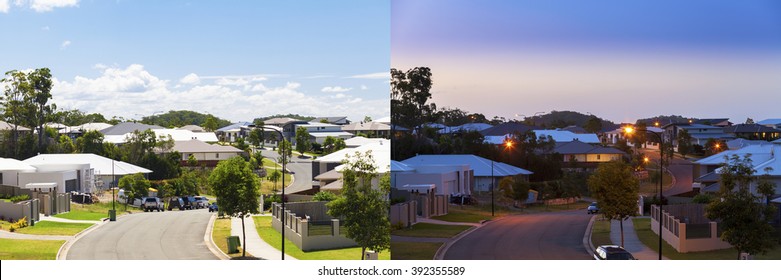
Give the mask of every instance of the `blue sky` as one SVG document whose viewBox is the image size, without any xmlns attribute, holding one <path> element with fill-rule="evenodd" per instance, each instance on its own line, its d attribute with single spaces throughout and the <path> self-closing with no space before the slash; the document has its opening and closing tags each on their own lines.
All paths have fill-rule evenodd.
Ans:
<svg viewBox="0 0 781 280">
<path fill-rule="evenodd" d="M 0 35 L 5 39 L 0 48 L 0 71 L 50 68 L 56 80 L 53 92 L 55 102 L 60 108 L 102 113 L 107 117 L 116 116 L 132 118 L 170 110 L 190 110 L 213 114 L 233 121 L 248 120 L 261 116 L 290 113 L 314 116 L 346 115 L 354 120 L 389 116 L 388 80 L 390 64 L 390 3 L 386 1 L 174 1 L 0 0 Z"/>
<path fill-rule="evenodd" d="M 391 67 L 404 70 L 418 66 L 432 67 L 434 102 L 440 107 L 454 107 L 492 117 L 521 118 L 543 111 L 570 110 L 589 112 L 616 122 L 632 122 L 638 118 L 672 114 L 703 118 L 728 117 L 734 122 L 744 122 L 748 116 L 756 120 L 781 116 L 778 108 L 781 86 L 781 1 L 616 1 L 512 1 L 488 0 L 484 1 L 442 0 L 416 1 L 400 0 L 392 2 Z"/>
</svg>

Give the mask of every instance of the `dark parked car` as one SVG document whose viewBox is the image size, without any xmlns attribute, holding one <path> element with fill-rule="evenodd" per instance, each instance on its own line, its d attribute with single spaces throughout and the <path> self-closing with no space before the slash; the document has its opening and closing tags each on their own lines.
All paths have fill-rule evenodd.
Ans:
<svg viewBox="0 0 781 280">
<path fill-rule="evenodd" d="M 596 202 L 593 202 L 588 206 L 587 210 L 588 214 L 597 214 L 599 211 L 599 209 Z"/>
<path fill-rule="evenodd" d="M 593 257 L 597 260 L 635 260 L 632 254 L 627 251 L 623 248 L 617 245 L 603 245 L 597 247 Z"/>
<path fill-rule="evenodd" d="M 177 208 L 180 210 L 185 210 L 183 200 L 180 198 L 174 197 L 169 199 L 168 209 L 170 212 L 173 208 Z"/>
<path fill-rule="evenodd" d="M 196 202 L 194 197 L 192 196 L 184 196 L 180 198 L 183 200 L 183 204 L 185 209 L 196 209 Z"/>
<path fill-rule="evenodd" d="M 216 202 L 213 203 L 208 206 L 208 211 L 211 212 L 216 212 L 218 211 L 218 207 Z"/>
</svg>

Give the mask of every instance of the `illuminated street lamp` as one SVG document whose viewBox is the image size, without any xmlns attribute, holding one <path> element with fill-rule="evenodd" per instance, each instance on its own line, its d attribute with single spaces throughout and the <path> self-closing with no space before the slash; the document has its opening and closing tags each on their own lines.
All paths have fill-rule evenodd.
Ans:
<svg viewBox="0 0 781 280">
<path fill-rule="evenodd" d="M 494 162 L 495 162 L 492 158 L 491 163 L 491 204 L 492 216 L 496 215 L 495 214 L 494 192 L 495 179 L 494 176 Z M 505 141 L 503 144 L 507 150 L 507 148 L 512 148 L 513 144 L 513 142 L 509 139 L 505 139 Z"/>
<path fill-rule="evenodd" d="M 627 134 L 631 134 L 637 131 L 646 132 L 650 132 L 659 138 L 659 143 L 660 158 L 659 163 L 660 167 L 659 174 L 659 214 L 658 218 L 659 224 L 659 239 L 658 256 L 659 260 L 662 260 L 662 217 L 661 219 L 662 211 L 662 200 L 663 202 L 662 186 L 664 166 L 664 138 L 657 132 L 647 130 L 642 128 L 638 129 L 631 126 L 624 127 L 624 132 Z M 644 161 L 648 162 L 647 156 Z"/>
</svg>

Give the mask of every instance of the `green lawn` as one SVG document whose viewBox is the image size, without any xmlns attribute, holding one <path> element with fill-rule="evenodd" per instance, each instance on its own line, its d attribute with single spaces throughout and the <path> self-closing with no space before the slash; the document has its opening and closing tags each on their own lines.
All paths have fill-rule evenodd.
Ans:
<svg viewBox="0 0 781 280">
<path fill-rule="evenodd" d="M 391 242 L 391 260 L 433 260 L 437 251 L 444 243 L 431 243 L 409 242 Z"/>
<path fill-rule="evenodd" d="M 212 234 L 212 238 L 214 242 L 221 251 L 227 255 L 232 258 L 237 258 L 242 256 L 242 251 L 243 249 L 240 245 L 238 253 L 230 254 L 226 253 L 228 252 L 227 237 L 230 236 L 231 228 L 231 218 L 217 218 L 214 224 Z M 251 254 L 247 253 L 246 256 L 251 257 Z"/>
<path fill-rule="evenodd" d="M 360 260 L 361 256 L 361 248 L 357 247 L 350 248 L 304 252 L 299 249 L 295 244 L 286 239 L 285 242 L 285 254 L 301 260 Z M 274 248 L 281 250 L 281 234 L 271 227 L 271 221 L 272 217 L 268 216 L 257 216 L 253 217 L 258 233 L 263 240 Z M 384 251 L 379 254 L 379 260 L 390 260 L 390 252 Z"/>
<path fill-rule="evenodd" d="M 265 194 L 269 194 L 275 192 L 273 190 L 280 191 L 282 186 L 282 178 L 278 179 L 276 183 L 270 180 L 265 176 L 262 180 L 261 189 L 261 193 Z M 267 171 L 267 175 L 276 170 L 281 170 L 281 166 L 272 160 L 264 157 L 263 161 L 263 165 Z M 286 173 L 284 174 L 285 184 L 289 185 L 293 178 L 291 174 Z"/>
<path fill-rule="evenodd" d="M 640 184 L 639 189 L 639 193 L 644 194 L 657 194 L 659 185 L 658 182 L 651 182 L 651 180 L 643 180 Z M 671 188 L 672 188 L 672 178 L 669 173 L 665 172 L 662 177 L 663 181 L 663 192 Z"/>
<path fill-rule="evenodd" d="M 592 232 L 591 241 L 594 246 L 613 244 L 610 238 L 610 224 L 611 224 L 609 220 L 602 220 L 597 218 L 594 223 L 592 228 Z"/>
<path fill-rule="evenodd" d="M 88 223 L 66 223 L 46 221 L 39 221 L 41 222 L 36 222 L 34 226 L 30 226 L 18 229 L 14 232 L 24 234 L 43 235 L 74 235 L 80 232 L 93 225 Z M 7 227 L 3 226 L 3 230 L 7 230 Z"/>
<path fill-rule="evenodd" d="M 66 242 L 63 240 L 27 240 L 5 239 L 0 239 L 0 260 L 54 260 L 59 249 Z"/>
<path fill-rule="evenodd" d="M 439 238 L 451 238 L 473 226 L 457 225 L 444 225 L 425 223 L 418 223 L 409 228 L 391 231 L 391 235 L 416 237 Z"/>
<path fill-rule="evenodd" d="M 104 218 L 108 218 L 108 210 L 112 209 L 112 201 L 105 202 L 90 204 L 83 204 L 71 203 L 71 211 L 64 213 L 54 215 L 54 217 L 76 220 L 92 220 L 96 221 Z M 125 205 L 117 202 L 115 206 L 117 211 L 117 216 L 126 213 L 141 212 L 139 209 L 128 206 L 126 212 Z"/>
<path fill-rule="evenodd" d="M 734 248 L 702 252 L 679 253 L 671 246 L 664 241 L 662 251 L 664 256 L 670 259 L 677 260 L 736 260 L 739 254 Z M 635 218 L 633 222 L 635 229 L 641 242 L 656 252 L 658 252 L 658 236 L 652 231 L 650 226 L 651 218 Z M 781 260 L 781 246 L 777 244 L 775 248 L 765 255 L 761 255 L 755 256 L 755 259 L 764 260 Z"/>
</svg>

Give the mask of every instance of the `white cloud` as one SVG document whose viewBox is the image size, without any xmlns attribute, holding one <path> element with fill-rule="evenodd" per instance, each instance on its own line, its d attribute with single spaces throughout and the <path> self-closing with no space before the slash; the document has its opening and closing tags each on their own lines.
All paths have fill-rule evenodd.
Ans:
<svg viewBox="0 0 781 280">
<path fill-rule="evenodd" d="M 362 90 L 368 90 L 369 88 L 365 85 L 361 85 L 360 88 Z"/>
<path fill-rule="evenodd" d="M 226 86 L 244 86 L 249 84 L 250 82 L 247 80 L 243 78 L 232 78 L 225 77 L 218 79 L 215 84 Z"/>
<path fill-rule="evenodd" d="M 4 13 L 8 13 L 10 9 L 10 0 L 0 0 L 0 12 Z"/>
<path fill-rule="evenodd" d="M 92 66 L 94 67 L 92 68 L 102 70 L 107 68 L 109 67 L 101 63 L 98 63 Z"/>
<path fill-rule="evenodd" d="M 201 80 L 200 79 L 197 74 L 193 73 L 191 73 L 180 79 L 179 83 L 191 85 L 199 84 Z"/>
<path fill-rule="evenodd" d="M 61 49 L 65 49 L 71 45 L 71 41 L 67 40 L 66 40 L 61 43 Z"/>
<path fill-rule="evenodd" d="M 50 27 L 49 26 L 45 26 L 41 28 L 41 30 L 46 31 L 50 31 Z"/>
<path fill-rule="evenodd" d="M 351 88 L 343 88 L 339 86 L 332 87 L 328 86 L 321 89 L 322 92 L 347 92 L 351 90 L 353 89 Z"/>
<path fill-rule="evenodd" d="M 71 7 L 78 6 L 79 0 L 30 0 L 30 8 L 37 12 L 47 12 L 51 11 L 55 8 Z"/>
<path fill-rule="evenodd" d="M 182 110 L 190 110 L 198 112 L 207 112 L 232 121 L 251 120 L 256 117 L 278 114 L 293 113 L 312 116 L 345 115 L 352 119 L 362 119 L 366 114 L 375 118 L 390 115 L 388 99 L 365 100 L 340 93 L 331 96 L 309 95 L 302 88 L 302 83 L 290 81 L 278 86 L 268 86 L 255 81 L 250 77 L 235 77 L 222 76 L 226 80 L 214 79 L 206 79 L 202 76 L 192 75 L 199 78 L 201 84 L 194 84 L 190 87 L 181 87 L 182 83 L 189 74 L 175 83 L 157 77 L 147 71 L 143 65 L 134 64 L 124 68 L 99 64 L 102 73 L 97 77 L 87 77 L 79 76 L 69 81 L 63 81 L 53 78 L 53 100 L 59 108 L 80 110 L 92 113 L 100 113 L 107 117 L 114 116 L 133 118 L 138 114 L 147 115 L 157 111 Z M 236 82 L 242 80 L 249 82 L 243 86 L 235 86 Z"/>
<path fill-rule="evenodd" d="M 376 72 L 378 73 L 363 74 L 350 76 L 347 78 L 367 79 L 390 79 L 390 73 L 388 72 Z"/>
</svg>

